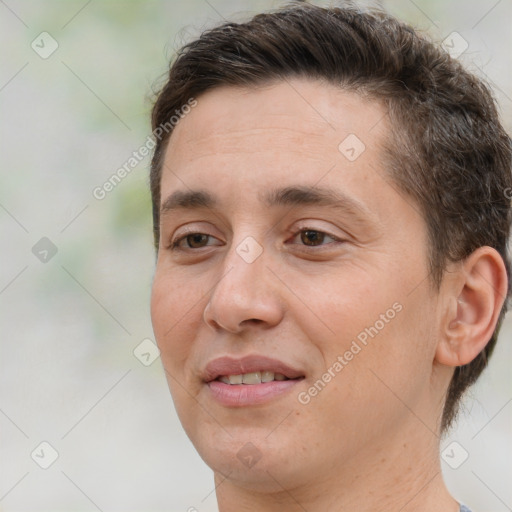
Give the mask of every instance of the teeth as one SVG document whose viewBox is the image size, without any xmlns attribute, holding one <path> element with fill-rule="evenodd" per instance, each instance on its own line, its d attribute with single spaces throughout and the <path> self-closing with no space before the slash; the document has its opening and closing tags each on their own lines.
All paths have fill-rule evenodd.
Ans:
<svg viewBox="0 0 512 512">
<path fill-rule="evenodd" d="M 257 384 L 261 383 L 261 372 L 255 372 L 251 373 L 243 374 L 243 384 Z"/>
<path fill-rule="evenodd" d="M 243 384 L 250 385 L 263 383 L 275 381 L 281 381 L 288 380 L 286 376 L 282 374 L 269 371 L 261 371 L 237 375 L 222 376 L 217 379 L 225 384 L 238 385 Z"/>
<path fill-rule="evenodd" d="M 233 385 L 240 384 L 244 383 L 243 382 L 243 375 L 231 375 L 227 378 L 229 378 L 229 383 Z"/>
<path fill-rule="evenodd" d="M 264 371 L 262 372 L 261 373 L 261 382 L 270 382 L 274 380 L 274 372 L 268 371 Z"/>
</svg>

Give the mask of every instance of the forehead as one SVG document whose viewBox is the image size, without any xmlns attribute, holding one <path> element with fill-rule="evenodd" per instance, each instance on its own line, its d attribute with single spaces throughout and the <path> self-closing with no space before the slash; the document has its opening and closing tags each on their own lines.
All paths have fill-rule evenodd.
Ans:
<svg viewBox="0 0 512 512">
<path fill-rule="evenodd" d="M 180 185 L 179 177 L 221 180 L 228 180 L 232 186 L 237 179 L 269 186 L 292 172 L 295 177 L 314 180 L 329 172 L 330 168 L 339 165 L 361 170 L 371 161 L 379 160 L 380 141 L 387 130 L 386 114 L 383 107 L 376 101 L 364 99 L 356 93 L 345 91 L 330 84 L 304 79 L 296 79 L 253 88 L 220 87 L 197 97 L 197 106 L 181 119 L 171 136 L 165 155 L 162 176 L 162 189 Z"/>
</svg>

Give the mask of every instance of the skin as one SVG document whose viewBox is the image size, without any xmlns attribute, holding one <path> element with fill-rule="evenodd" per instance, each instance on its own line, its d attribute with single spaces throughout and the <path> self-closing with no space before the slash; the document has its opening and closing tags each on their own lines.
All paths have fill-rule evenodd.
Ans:
<svg viewBox="0 0 512 512">
<path fill-rule="evenodd" d="M 167 147 L 161 185 L 162 202 L 175 190 L 205 189 L 219 198 L 219 207 L 168 212 L 161 217 L 161 238 L 151 300 L 152 323 L 173 399 L 184 429 L 206 463 L 213 469 L 220 511 L 278 510 L 339 511 L 458 511 L 458 505 L 443 484 L 439 459 L 439 425 L 445 394 L 455 366 L 471 361 L 483 348 L 495 326 L 506 288 L 505 268 L 497 252 L 487 246 L 476 251 L 466 261 L 450 265 L 439 291 L 434 289 L 428 277 L 426 225 L 417 205 L 391 182 L 383 166 L 381 144 L 389 129 L 384 109 L 379 103 L 324 83 L 295 79 L 251 89 L 222 87 L 199 96 L 197 106 L 177 124 Z M 290 392 L 262 405 L 236 408 L 221 405 L 213 399 L 200 375 L 205 365 L 215 357 L 266 354 L 301 369 L 306 377 Z M 342 192 L 361 206 L 360 216 L 328 206 L 309 205 L 265 207 L 257 195 L 274 188 L 306 184 Z M 296 395 L 309 389 L 350 347 L 353 340 L 397 303 L 402 309 L 304 406 Z M 355 161 L 349 161 L 337 147 L 350 134 L 355 134 L 367 147 Z M 249 236 L 257 241 L 263 252 L 253 263 L 246 263 L 235 249 Z M 250 468 L 236 454 L 250 441 L 261 459 Z M 210 235 L 204 239 L 182 239 L 181 251 L 168 249 L 170 242 L 192 232 Z M 305 228 L 327 234 L 316 243 L 303 235 Z"/>
</svg>

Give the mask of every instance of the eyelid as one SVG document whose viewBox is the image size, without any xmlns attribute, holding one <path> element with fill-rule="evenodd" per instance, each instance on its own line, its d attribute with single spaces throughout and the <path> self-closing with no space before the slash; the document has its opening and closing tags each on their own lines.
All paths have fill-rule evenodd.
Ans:
<svg viewBox="0 0 512 512">
<path fill-rule="evenodd" d="M 347 240 L 334 235 L 329 232 L 322 229 L 318 229 L 310 226 L 305 226 L 295 230 L 295 233 L 287 240 L 292 240 L 298 237 L 302 232 L 309 231 L 313 231 L 321 233 L 327 237 L 331 238 L 333 241 L 312 246 L 300 243 L 293 243 L 290 245 L 298 246 L 298 250 L 305 252 L 314 253 L 320 253 L 324 251 L 332 250 L 333 246 L 337 247 L 341 244 L 345 243 Z"/>
<path fill-rule="evenodd" d="M 211 238 L 218 238 L 211 234 L 202 231 L 197 229 L 187 229 L 178 236 L 173 238 L 168 245 L 168 249 L 197 251 L 198 249 L 186 248 L 182 248 L 177 245 L 187 238 L 187 236 L 199 234 L 201 235 L 205 235 Z M 204 246 L 207 247 L 212 247 L 210 246 Z"/>
<path fill-rule="evenodd" d="M 292 235 L 294 238 L 298 234 L 303 231 L 316 231 L 324 234 L 336 240 L 340 241 L 344 241 L 348 236 L 344 234 L 339 236 L 334 234 L 329 230 L 320 226 L 316 226 L 310 225 L 310 221 L 303 221 L 304 223 L 297 226 L 293 228 Z"/>
<path fill-rule="evenodd" d="M 331 233 L 323 229 L 304 224 L 305 225 L 300 225 L 290 231 L 291 235 L 287 240 L 293 239 L 305 231 L 313 231 L 324 234 L 334 240 L 336 242 L 331 242 L 315 246 L 301 245 L 308 250 L 312 250 L 318 252 L 324 248 L 334 243 L 338 244 L 346 242 L 347 240 Z M 196 229 L 185 228 L 185 231 L 175 238 L 169 243 L 167 248 L 173 250 L 179 250 L 195 252 L 201 249 L 204 249 L 212 246 L 210 245 L 194 249 L 189 247 L 181 248 L 179 245 L 187 236 L 196 234 L 200 235 L 204 235 L 210 238 L 218 238 L 213 235 Z M 291 244 L 294 245 L 300 245 L 302 244 Z"/>
</svg>

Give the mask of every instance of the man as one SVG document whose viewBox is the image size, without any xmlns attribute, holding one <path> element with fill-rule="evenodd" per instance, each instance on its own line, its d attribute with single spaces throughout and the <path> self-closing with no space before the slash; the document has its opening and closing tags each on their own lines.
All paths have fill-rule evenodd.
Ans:
<svg viewBox="0 0 512 512">
<path fill-rule="evenodd" d="M 152 163 L 151 180 L 157 262 L 151 301 L 152 321 L 174 403 L 185 430 L 206 463 L 214 470 L 219 511 L 377 511 L 454 512 L 466 509 L 450 496 L 443 482 L 439 459 L 440 437 L 454 420 L 462 392 L 479 377 L 493 349 L 510 290 L 507 245 L 510 229 L 511 146 L 487 87 L 447 54 L 392 17 L 381 12 L 296 4 L 242 23 L 228 23 L 207 32 L 180 52 L 153 108 L 152 127 L 160 135 Z M 169 118 L 179 115 L 179 122 L 169 127 Z"/>
</svg>

